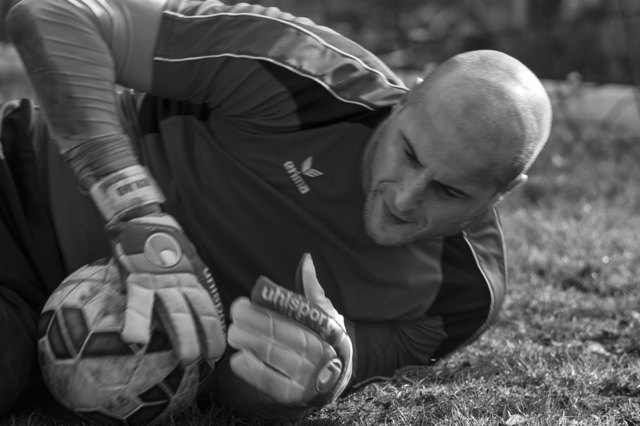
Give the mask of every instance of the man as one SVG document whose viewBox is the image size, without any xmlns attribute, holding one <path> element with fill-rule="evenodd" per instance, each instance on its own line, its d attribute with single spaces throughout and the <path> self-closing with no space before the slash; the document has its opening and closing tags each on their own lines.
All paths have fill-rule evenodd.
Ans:
<svg viewBox="0 0 640 426">
<path fill-rule="evenodd" d="M 331 402 L 348 387 L 377 376 L 388 376 L 401 366 L 428 364 L 478 337 L 495 318 L 504 297 L 506 274 L 502 237 L 493 204 L 520 183 L 548 137 L 551 115 L 549 100 L 540 82 L 525 66 L 509 56 L 493 51 L 470 52 L 450 59 L 411 90 L 371 53 L 327 28 L 273 9 L 247 4 L 228 6 L 217 1 L 115 0 L 25 0 L 11 10 L 7 23 L 30 77 L 56 148 L 28 102 L 11 106 L 4 121 L 21 129 L 2 136 L 8 176 L 3 184 L 3 229 L 12 243 L 1 248 L 2 316 L 0 337 L 18 342 L 2 346 L 5 364 L 34 353 L 33 335 L 39 307 L 65 275 L 100 256 L 114 255 L 123 269 L 129 295 L 122 337 L 131 342 L 146 342 L 151 309 L 160 309 L 173 331 L 174 347 L 185 363 L 202 355 L 217 365 L 207 390 L 215 400 L 230 404 L 241 413 L 275 419 L 298 419 L 310 409 Z M 141 253 L 127 246 L 127 240 L 144 240 L 158 228 L 163 237 L 157 268 L 138 262 Z M 1 379 L 17 390 L 28 372 L 25 368 Z M 197 298 L 161 297 L 164 292 L 185 293 L 185 288 L 201 295 Z M 189 307 L 202 298 L 214 300 L 192 314 Z M 196 249 L 182 265 L 180 253 L 190 247 L 187 236 Z M 225 345 L 222 308 L 230 324 Z M 115 84 L 135 89 L 116 95 Z M 215 279 L 223 307 L 219 306 L 211 274 Z M 0 392 L 5 411 L 13 403 Z"/>
</svg>

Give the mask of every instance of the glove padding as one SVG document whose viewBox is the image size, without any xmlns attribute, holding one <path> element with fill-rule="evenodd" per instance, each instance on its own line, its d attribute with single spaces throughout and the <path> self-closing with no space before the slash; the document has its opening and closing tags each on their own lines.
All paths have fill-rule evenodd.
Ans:
<svg viewBox="0 0 640 426">
<path fill-rule="evenodd" d="M 152 313 L 155 309 L 166 328 L 174 348 L 182 362 L 191 363 L 201 356 L 212 365 L 221 357 L 226 347 L 224 315 L 216 286 L 212 277 L 178 224 L 172 216 L 161 213 L 134 218 L 127 221 L 113 221 L 106 226 L 110 237 L 114 255 L 122 270 L 128 294 L 122 336 L 123 340 L 129 343 L 147 344 L 150 339 Z"/>
<path fill-rule="evenodd" d="M 259 277 L 252 291 L 251 300 L 239 297 L 231 306 L 232 323 L 229 328 L 228 343 L 240 351 L 231 357 L 230 365 L 234 373 L 276 402 L 303 407 L 322 406 L 336 399 L 348 385 L 352 374 L 352 343 L 345 328 L 344 319 L 335 309 L 325 294 L 317 278 L 310 254 L 305 254 L 300 262 L 296 281 L 298 286 L 303 288 L 304 296 L 288 290 L 274 283 L 264 276 Z"/>
</svg>

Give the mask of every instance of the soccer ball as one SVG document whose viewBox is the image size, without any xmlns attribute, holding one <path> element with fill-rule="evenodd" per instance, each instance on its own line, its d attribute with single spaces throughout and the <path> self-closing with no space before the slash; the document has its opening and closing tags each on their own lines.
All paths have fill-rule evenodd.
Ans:
<svg viewBox="0 0 640 426">
<path fill-rule="evenodd" d="M 38 338 L 39 361 L 45 381 L 54 397 L 63 405 L 85 420 L 94 423 L 144 424 L 159 421 L 190 406 L 196 398 L 199 385 L 211 372 L 213 367 L 203 359 L 188 366 L 182 365 L 173 350 L 167 334 L 157 317 L 153 317 L 151 339 L 147 345 L 125 344 L 120 337 L 126 302 L 125 287 L 117 267 L 113 262 L 104 259 L 79 269 L 64 280 L 49 298 L 44 307 L 39 321 Z"/>
</svg>

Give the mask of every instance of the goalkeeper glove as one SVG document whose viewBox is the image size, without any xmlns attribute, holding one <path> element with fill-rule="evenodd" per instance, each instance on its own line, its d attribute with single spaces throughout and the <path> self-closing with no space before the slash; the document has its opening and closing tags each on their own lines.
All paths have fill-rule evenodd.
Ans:
<svg viewBox="0 0 640 426">
<path fill-rule="evenodd" d="M 239 297 L 231 306 L 232 323 L 229 329 L 228 340 L 230 345 L 240 351 L 231 357 L 231 367 L 235 374 L 278 403 L 303 407 L 322 406 L 336 399 L 346 388 L 352 376 L 352 344 L 346 330 L 343 317 L 335 310 L 318 281 L 311 256 L 305 253 L 298 268 L 297 283 L 304 288 L 304 295 L 294 293 L 261 276 L 257 281 L 251 295 L 251 300 Z"/>
<path fill-rule="evenodd" d="M 110 239 L 114 257 L 121 269 L 126 282 L 127 298 L 122 334 L 123 340 L 129 343 L 147 344 L 150 339 L 151 320 L 154 309 L 166 328 L 179 358 L 185 363 L 190 363 L 202 356 L 212 365 L 220 358 L 226 347 L 224 314 L 214 280 L 209 271 L 197 254 L 195 249 L 173 217 L 160 211 L 159 204 L 165 200 L 152 179 L 141 166 L 132 166 L 119 171 L 97 182 L 91 189 L 92 198 L 107 220 L 107 233 Z"/>
</svg>

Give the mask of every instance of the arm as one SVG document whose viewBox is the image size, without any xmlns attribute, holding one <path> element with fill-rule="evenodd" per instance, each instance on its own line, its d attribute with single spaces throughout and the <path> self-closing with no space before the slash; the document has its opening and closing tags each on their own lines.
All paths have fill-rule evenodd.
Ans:
<svg viewBox="0 0 640 426">
<path fill-rule="evenodd" d="M 423 317 L 412 321 L 376 322 L 359 322 L 354 325 L 357 362 L 355 383 L 377 376 L 391 376 L 396 369 L 406 366 L 430 364 L 452 352 L 476 340 L 495 320 L 504 301 L 507 279 L 504 242 L 497 212 L 489 210 L 486 214 L 467 226 L 464 232 L 444 238 L 440 261 L 442 284 L 433 302 Z"/>
<path fill-rule="evenodd" d="M 114 257 L 121 268 L 127 289 L 127 305 L 122 333 L 124 340 L 132 344 L 149 342 L 152 311 L 161 305 L 158 311 L 168 329 L 177 354 L 183 362 L 191 362 L 203 356 L 212 366 L 225 349 L 224 318 L 213 278 L 174 218 L 162 212 L 163 195 L 152 178 L 139 163 L 117 115 L 114 83 L 128 84 L 143 89 L 150 87 L 152 50 L 164 1 L 111 1 L 26 0 L 14 6 L 6 20 L 60 152 L 75 174 L 80 186 L 87 190 L 104 218 Z"/>
<path fill-rule="evenodd" d="M 442 320 L 437 317 L 426 317 L 420 320 L 397 322 L 368 323 L 362 322 L 353 324 L 352 338 L 355 342 L 356 354 L 356 366 L 353 381 L 356 385 L 375 377 L 391 377 L 397 369 L 412 365 L 428 365 L 439 346 L 447 338 L 442 326 Z"/>
<path fill-rule="evenodd" d="M 83 186 L 88 188 L 96 178 L 135 164 L 133 153 L 117 116 L 113 91 L 114 82 L 165 98 L 207 105 L 225 115 L 243 120 L 244 125 L 283 130 L 314 124 L 299 122 L 301 116 L 313 117 L 317 104 L 313 95 L 297 106 L 291 100 L 289 91 L 273 81 L 295 75 L 303 77 L 312 87 L 323 87 L 344 106 L 330 109 L 338 119 L 356 111 L 388 107 L 398 101 L 407 90 L 399 78 L 371 53 L 349 40 L 328 29 L 272 8 L 243 4 L 228 6 L 216 1 L 180 1 L 90 0 L 79 2 L 67 0 L 26 0 L 13 8 L 7 22 L 61 150 Z M 89 161 L 83 153 L 91 150 L 101 161 Z"/>
<path fill-rule="evenodd" d="M 117 83 L 142 90 L 150 89 L 151 83 L 152 52 L 158 30 L 164 0 L 134 1 L 96 1 L 70 2 L 66 0 L 35 1 L 25 0 L 11 10 L 7 19 L 8 28 L 25 65 L 35 91 L 60 150 L 84 187 L 88 189 L 96 180 L 116 171 L 137 164 L 132 148 L 119 121 L 114 90 Z"/>
<path fill-rule="evenodd" d="M 492 211 L 483 220 L 469 226 L 464 233 L 448 237 L 444 241 L 440 255 L 442 284 L 433 302 L 421 318 L 405 321 L 359 321 L 345 324 L 354 350 L 352 385 L 357 386 L 371 378 L 392 376 L 399 368 L 414 365 L 428 365 L 465 345 L 473 341 L 483 333 L 495 318 L 504 299 L 506 272 L 504 265 L 504 248 L 501 231 L 494 215 Z M 251 327 L 252 321 L 247 321 L 243 311 L 232 307 L 232 318 L 243 328 Z M 274 413 L 281 416 L 289 407 L 289 416 L 304 414 L 304 404 L 298 404 L 298 413 L 293 411 L 291 405 L 280 406 L 282 410 Z M 235 341 L 235 325 L 231 325 L 228 342 L 233 346 L 242 346 L 242 342 Z M 273 341 L 273 333 L 265 333 L 261 341 Z M 263 360 L 268 364 L 275 361 L 264 355 Z M 296 377 L 295 369 L 286 373 L 291 377 Z M 268 398 L 270 394 L 257 399 L 258 403 Z M 273 321 L 273 328 L 277 328 L 279 321 Z M 286 342 L 280 340 L 279 344 L 286 346 Z M 225 398 L 234 398 L 229 394 L 225 394 Z M 261 353 L 258 347 L 254 353 Z M 253 376 L 246 379 L 251 381 Z M 251 395 L 259 394 L 254 391 Z"/>
<path fill-rule="evenodd" d="M 397 369 L 409 365 L 425 365 L 430 363 L 430 359 L 444 338 L 440 320 L 436 318 L 425 318 L 424 321 L 346 324 L 348 334 L 353 344 L 353 373 L 350 386 L 358 386 L 373 378 L 392 376 Z M 315 408 L 305 404 L 275 402 L 272 395 L 259 390 L 236 374 L 230 362 L 234 359 L 227 357 L 218 365 L 207 387 L 217 401 L 233 407 L 239 415 L 283 421 L 299 421 Z M 235 338 L 230 337 L 230 342 Z"/>
</svg>

